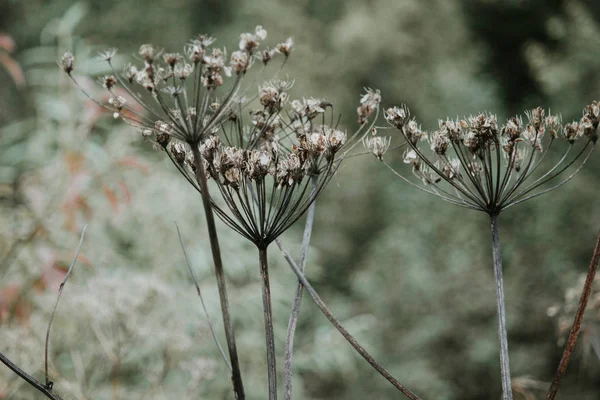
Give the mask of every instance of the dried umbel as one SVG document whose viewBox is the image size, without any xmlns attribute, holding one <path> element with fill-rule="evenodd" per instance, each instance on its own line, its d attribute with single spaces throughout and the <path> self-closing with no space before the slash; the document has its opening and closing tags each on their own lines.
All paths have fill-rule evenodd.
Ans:
<svg viewBox="0 0 600 400">
<path fill-rule="evenodd" d="M 243 120 L 244 112 L 237 113 L 221 126 L 220 131 L 214 133 L 202 141 L 199 150 L 207 176 L 215 183 L 224 200 L 225 207 L 218 202 L 213 203 L 214 210 L 226 224 L 259 247 L 265 248 L 301 216 L 329 181 L 339 166 L 345 151 L 349 150 L 348 141 L 358 142 L 354 138 L 369 130 L 365 124 L 348 138 L 345 132 L 335 127 L 333 120 L 333 106 L 326 101 L 306 100 L 288 101 L 291 81 L 271 81 L 260 86 L 258 96 L 260 108 L 247 111 L 252 122 L 245 124 Z M 168 150 L 170 155 L 190 182 L 194 183 L 196 164 L 190 147 L 182 148 L 182 142 L 177 141 L 177 145 L 171 144 Z"/>
<path fill-rule="evenodd" d="M 525 123 L 522 117 L 512 117 L 501 127 L 494 114 L 482 113 L 459 120 L 439 120 L 439 129 L 428 134 L 421 130 L 405 106 L 389 108 L 384 116 L 389 124 L 400 131 L 407 144 L 404 154 L 404 163 L 411 165 L 413 174 L 422 182 L 420 189 L 437 196 L 453 204 L 483 211 L 491 215 L 497 214 L 502 210 L 547 192 L 562 185 L 572 178 L 589 157 L 598 138 L 598 129 L 600 110 L 597 101 L 585 107 L 581 120 L 563 125 L 558 116 L 548 114 L 540 107 L 527 112 Z M 564 146 L 564 154 L 557 160 L 552 161 L 547 155 L 555 146 Z M 366 146 L 372 151 L 377 143 L 374 136 Z M 572 172 L 565 178 L 558 181 L 559 176 L 568 170 Z M 377 155 L 380 160 L 382 156 L 380 151 Z M 548 184 L 556 180 L 553 187 Z"/>
<path fill-rule="evenodd" d="M 240 96 L 242 80 L 258 58 L 265 65 L 278 53 L 283 55 L 283 61 L 289 57 L 292 46 L 291 39 L 277 45 L 275 50 L 265 50 L 269 54 L 268 61 L 260 51 L 260 42 L 266 39 L 267 31 L 258 25 L 254 33 L 245 33 L 240 36 L 239 49 L 229 56 L 224 48 L 211 47 L 216 40 L 206 35 L 200 35 L 189 41 L 183 48 L 183 53 L 165 53 L 149 44 L 141 45 L 138 54 L 144 62 L 140 65 L 127 64 L 122 73 L 116 72 L 113 62 L 117 49 L 111 49 L 101 53 L 97 59 L 109 64 L 112 73 L 100 79 L 100 83 L 109 93 L 109 99 L 120 99 L 124 98 L 128 101 L 110 102 L 106 104 L 96 103 L 143 132 L 144 136 L 157 142 L 157 136 L 166 133 L 171 137 L 187 143 L 196 143 L 213 134 L 230 115 L 232 101 Z M 72 73 L 74 69 L 74 56 L 68 51 L 60 63 L 63 70 L 77 83 Z"/>
</svg>

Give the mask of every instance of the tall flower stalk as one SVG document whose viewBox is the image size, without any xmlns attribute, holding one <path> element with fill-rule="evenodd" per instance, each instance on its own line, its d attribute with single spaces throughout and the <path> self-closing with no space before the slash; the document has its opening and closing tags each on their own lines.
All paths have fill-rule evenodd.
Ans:
<svg viewBox="0 0 600 400">
<path fill-rule="evenodd" d="M 598 137 L 600 106 L 596 101 L 585 107 L 581 120 L 563 125 L 559 116 L 547 114 L 539 107 L 526 113 L 527 123 L 520 117 L 512 117 L 500 128 L 495 115 L 483 113 L 461 120 L 439 120 L 439 129 L 429 134 L 422 131 L 405 106 L 389 108 L 384 115 L 389 124 L 400 132 L 407 145 L 403 156 L 405 164 L 410 164 L 415 181 L 399 173 L 382 158 L 390 145 L 390 138 L 374 136 L 362 140 L 366 147 L 402 180 L 419 189 L 455 205 L 485 212 L 490 217 L 500 351 L 501 376 L 504 400 L 512 400 L 512 395 L 499 227 L 499 215 L 501 211 L 560 187 L 574 177 L 590 156 Z M 561 142 L 566 145 L 562 156 L 555 162 L 545 162 L 550 149 Z M 419 144 L 426 142 L 430 150 Z"/>
<path fill-rule="evenodd" d="M 245 395 L 239 363 L 235 338 L 230 312 L 224 270 L 215 223 L 207 176 L 199 149 L 202 143 L 221 129 L 222 124 L 230 118 L 233 104 L 239 105 L 247 88 L 242 88 L 243 79 L 256 61 L 262 64 L 263 69 L 276 54 L 282 54 L 287 60 L 294 42 L 289 39 L 272 49 L 259 50 L 260 42 L 266 38 L 267 32 L 259 25 L 253 33 L 245 33 L 240 36 L 239 49 L 231 54 L 228 62 L 225 49 L 211 47 L 215 39 L 206 35 L 200 35 L 192 39 L 184 46 L 183 53 L 165 53 L 151 45 L 142 45 L 138 51 L 143 63 L 140 67 L 128 63 L 121 74 L 117 72 L 113 64 L 116 48 L 99 54 L 99 60 L 107 63 L 112 73 L 101 78 L 100 83 L 108 92 L 108 100 L 106 104 L 96 100 L 83 89 L 74 76 L 74 56 L 68 51 L 61 61 L 62 68 L 82 91 L 97 104 L 113 113 L 114 118 L 121 118 L 131 125 L 141 130 L 143 136 L 165 150 L 175 165 L 201 193 L 215 270 L 227 343 L 232 370 L 232 382 L 236 399 L 244 399 Z M 185 172 L 179 159 L 180 149 L 184 145 L 189 147 L 192 175 Z"/>
</svg>

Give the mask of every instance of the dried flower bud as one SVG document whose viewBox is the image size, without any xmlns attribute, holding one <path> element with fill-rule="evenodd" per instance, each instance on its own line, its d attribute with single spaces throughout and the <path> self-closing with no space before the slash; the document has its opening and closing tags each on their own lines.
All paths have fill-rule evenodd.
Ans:
<svg viewBox="0 0 600 400">
<path fill-rule="evenodd" d="M 241 51 L 237 51 L 231 54 L 231 60 L 230 64 L 233 71 L 237 74 L 242 74 L 246 73 L 250 65 L 252 60 L 247 52 Z"/>
<path fill-rule="evenodd" d="M 177 163 L 182 164 L 183 164 L 186 158 L 186 153 L 185 146 L 181 143 L 177 143 L 175 144 L 171 144 L 170 149 L 170 151 Z"/>
<path fill-rule="evenodd" d="M 441 155 L 445 155 L 447 151 L 450 144 L 450 139 L 448 135 L 446 130 L 440 130 L 432 133 L 430 138 L 430 142 L 431 150 L 435 152 L 436 154 Z"/>
<path fill-rule="evenodd" d="M 168 65 L 173 69 L 177 63 L 179 63 L 182 59 L 182 58 L 181 54 L 177 53 L 167 53 L 163 55 L 163 58 L 166 64 Z"/>
<path fill-rule="evenodd" d="M 571 143 L 574 143 L 574 141 L 583 136 L 583 129 L 581 129 L 579 123 L 577 122 L 571 122 L 573 123 L 568 123 L 564 126 L 563 130 L 563 134 L 566 139 Z"/>
<path fill-rule="evenodd" d="M 117 48 L 111 48 L 103 52 L 99 52 L 97 58 L 96 56 L 96 61 L 103 61 L 110 62 L 117 52 Z"/>
<path fill-rule="evenodd" d="M 128 81 L 131 84 L 137 76 L 139 72 L 137 68 L 138 67 L 136 67 L 129 63 L 125 68 L 123 74 L 123 75 Z"/>
<path fill-rule="evenodd" d="M 61 62 L 61 66 L 64 72 L 65 72 L 70 75 L 71 73 L 74 69 L 74 63 L 75 59 L 73 55 L 70 51 L 66 52 L 65 52 L 62 58 Z"/>
<path fill-rule="evenodd" d="M 408 120 L 410 113 L 408 109 L 404 104 L 400 107 L 396 107 L 390 108 L 385 111 L 385 119 L 390 123 L 398 128 L 402 127 Z"/>
<path fill-rule="evenodd" d="M 362 141 L 365 148 L 369 150 L 380 160 L 382 160 L 382 158 L 385 153 L 389 148 L 391 143 L 391 137 L 370 136 L 372 137 L 365 137 Z"/>
<path fill-rule="evenodd" d="M 264 65 L 267 65 L 268 63 L 273 57 L 277 51 L 276 49 L 266 49 L 264 50 L 263 50 L 261 59 Z"/>
<path fill-rule="evenodd" d="M 100 79 L 103 87 L 109 90 L 113 88 L 117 83 L 117 79 L 112 75 L 107 75 Z"/>
<path fill-rule="evenodd" d="M 369 88 L 365 88 L 366 92 L 363 96 L 360 101 L 360 105 L 357 109 L 358 119 L 358 123 L 362 125 L 362 124 L 366 123 L 367 119 L 378 107 L 381 100 L 380 90 L 374 90 Z"/>
<path fill-rule="evenodd" d="M 152 44 L 145 44 L 140 47 L 139 51 L 139 55 L 143 57 L 145 61 L 149 64 L 152 64 L 156 55 L 157 55 L 157 51 Z"/>
<path fill-rule="evenodd" d="M 277 45 L 276 47 L 277 51 L 284 55 L 286 58 L 290 55 L 293 45 L 293 40 L 290 36 L 290 38 L 286 39 L 286 41 Z"/>
</svg>

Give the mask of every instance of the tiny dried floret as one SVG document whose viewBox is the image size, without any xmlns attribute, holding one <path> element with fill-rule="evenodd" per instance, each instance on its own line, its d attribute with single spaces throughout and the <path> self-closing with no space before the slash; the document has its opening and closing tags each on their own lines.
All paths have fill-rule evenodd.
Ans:
<svg viewBox="0 0 600 400">
<path fill-rule="evenodd" d="M 381 161 L 383 156 L 390 146 L 391 142 L 391 137 L 372 136 L 370 137 L 365 137 L 362 141 L 364 146 L 369 150 Z"/>
<path fill-rule="evenodd" d="M 100 79 L 103 87 L 109 90 L 111 90 L 117 83 L 117 79 L 112 75 L 106 75 Z"/>
<path fill-rule="evenodd" d="M 293 40 L 290 36 L 290 38 L 286 39 L 286 41 L 282 43 L 279 43 L 276 47 L 277 51 L 284 55 L 286 58 L 290 55 L 294 42 L 293 44 Z"/>
<path fill-rule="evenodd" d="M 185 147 L 183 143 L 179 142 L 175 144 L 171 144 L 170 149 L 171 153 L 175 159 L 177 163 L 182 164 L 183 164 L 186 158 L 186 152 Z"/>
<path fill-rule="evenodd" d="M 65 52 L 61 60 L 61 66 L 64 72 L 65 72 L 70 75 L 71 73 L 74 69 L 74 63 L 75 59 L 73 55 L 70 51 L 66 52 Z"/>
<path fill-rule="evenodd" d="M 407 107 L 403 105 L 402 107 L 396 107 L 388 108 L 385 112 L 385 119 L 390 123 L 395 126 L 399 128 L 407 121 L 410 116 L 410 114 Z"/>
<path fill-rule="evenodd" d="M 362 124 L 366 123 L 368 119 L 378 107 L 381 101 L 381 96 L 379 90 L 374 90 L 366 87 L 366 94 L 363 95 L 360 101 L 360 105 L 357 109 L 358 119 L 358 123 Z"/>
<path fill-rule="evenodd" d="M 230 64 L 233 71 L 237 74 L 241 74 L 246 73 L 249 67 L 252 59 L 247 52 L 243 51 L 237 51 L 232 53 L 231 60 Z"/>
<path fill-rule="evenodd" d="M 101 61 L 110 62 L 117 52 L 117 48 L 111 48 L 107 50 L 102 52 L 99 52 L 97 58 L 96 56 L 96 61 Z"/>
<path fill-rule="evenodd" d="M 310 98 L 304 98 L 301 100 L 296 100 L 292 101 L 292 107 L 299 117 L 305 117 L 310 120 L 315 118 L 316 116 L 325 112 L 325 108 L 330 104 L 320 99 Z"/>
<path fill-rule="evenodd" d="M 447 130 L 440 130 L 432 133 L 430 139 L 430 146 L 432 151 L 439 155 L 445 155 L 447 151 L 450 144 L 450 139 L 447 133 Z"/>
<path fill-rule="evenodd" d="M 155 57 L 159 55 L 157 54 L 159 53 L 153 45 L 149 44 L 145 44 L 140 47 L 139 51 L 139 55 L 143 57 L 145 61 L 149 64 L 153 64 Z"/>
</svg>

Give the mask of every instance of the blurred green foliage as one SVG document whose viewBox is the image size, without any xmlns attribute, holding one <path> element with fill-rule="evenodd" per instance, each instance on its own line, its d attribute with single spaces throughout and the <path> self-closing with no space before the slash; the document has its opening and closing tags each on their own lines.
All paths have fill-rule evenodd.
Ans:
<svg viewBox="0 0 600 400">
<path fill-rule="evenodd" d="M 384 108 L 405 101 L 427 130 L 437 126 L 437 119 L 489 110 L 504 118 L 537 105 L 562 113 L 565 120 L 579 118 L 582 107 L 600 96 L 600 5 L 582 0 L 382 0 L 378 1 L 238 0 L 24 1 L 1 0 L 0 32 L 11 36 L 18 47 L 10 54 L 25 72 L 26 86 L 20 89 L 4 69 L 0 73 L 0 349 L 37 377 L 42 369 L 43 333 L 58 279 L 72 256 L 83 221 L 91 223 L 83 248 L 84 259 L 67 286 L 53 330 L 52 355 L 57 391 L 76 399 L 143 398 L 230 398 L 226 369 L 211 338 L 186 271 L 172 221 L 180 222 L 213 319 L 218 322 L 218 302 L 199 197 L 163 158 L 130 129 L 101 114 L 60 73 L 55 62 L 65 50 L 74 50 L 81 73 L 102 74 L 101 67 L 89 61 L 97 50 L 114 46 L 127 55 L 145 42 L 176 51 L 195 33 L 211 33 L 227 48 L 235 48 L 237 35 L 261 23 L 273 38 L 293 36 L 297 46 L 283 72 L 296 79 L 295 96 L 327 97 L 342 114 L 342 126 L 354 127 L 355 109 L 363 85 L 381 89 Z M 408 188 L 370 157 L 349 159 L 319 201 L 307 274 L 328 304 L 355 335 L 400 381 L 426 399 L 497 399 L 500 392 L 495 305 L 488 221 L 485 216 L 454 207 Z M 586 269 L 599 223 L 598 190 L 600 160 L 594 156 L 574 180 L 557 191 L 503 213 L 501 221 L 512 373 L 523 399 L 542 397 L 561 356 L 555 321 L 545 311 L 562 299 Z M 399 396 L 359 358 L 306 298 L 296 339 L 295 399 L 385 399 Z M 258 268 L 252 247 L 219 225 L 245 381 L 250 398 L 265 398 L 266 375 Z M 562 383 L 561 398 L 591 400 L 600 397 L 600 360 L 577 353 Z M 294 290 L 294 277 L 276 252 L 272 251 L 277 347 L 282 352 L 288 313 Z M 35 395 L 4 368 L 0 368 L 0 398 L 27 399 Z M 283 240 L 298 255 L 301 230 L 300 223 Z M 388 155 L 400 165 L 401 151 Z"/>
</svg>

